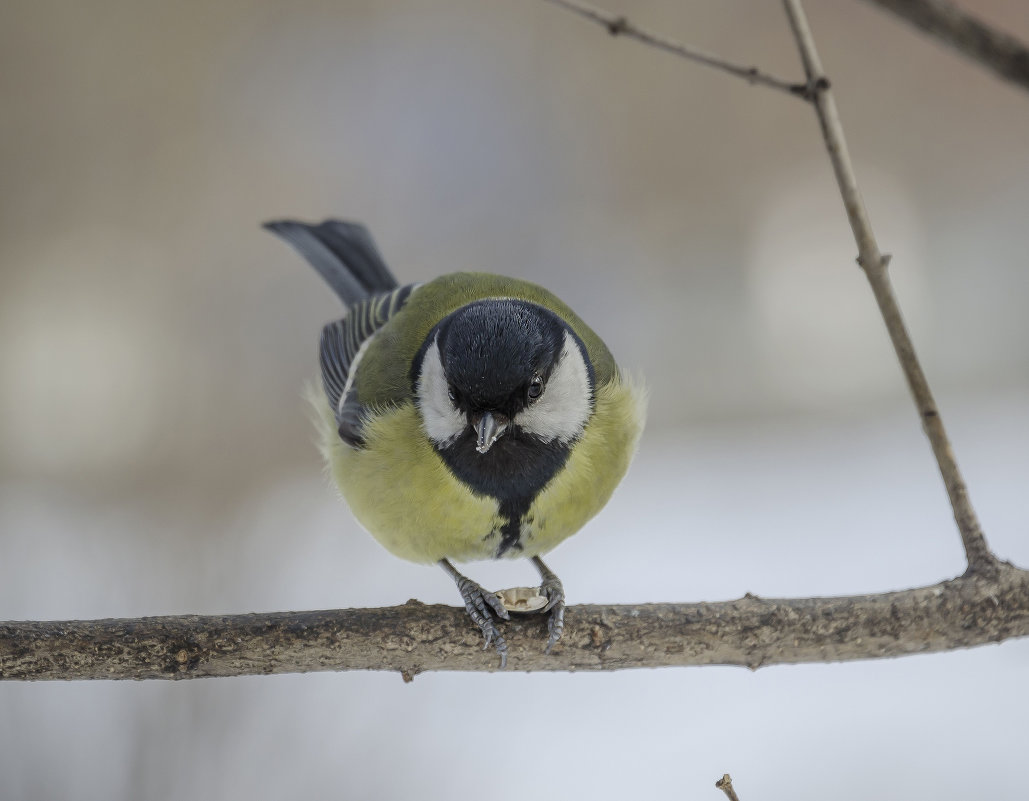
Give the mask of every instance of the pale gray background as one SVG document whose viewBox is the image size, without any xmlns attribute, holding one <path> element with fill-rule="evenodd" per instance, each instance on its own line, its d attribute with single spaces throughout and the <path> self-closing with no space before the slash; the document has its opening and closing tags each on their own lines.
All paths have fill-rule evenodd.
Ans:
<svg viewBox="0 0 1029 801">
<path fill-rule="evenodd" d="M 645 374 L 652 391 L 651 423 L 634 468 L 606 512 L 551 556 L 573 603 L 728 599 L 747 592 L 784 596 L 873 592 L 935 582 L 963 570 L 962 554 L 939 480 L 855 257 L 812 113 L 801 103 L 620 40 L 541 2 L 161 2 L 18 0 L 4 4 L 0 57 L 0 618 L 62 618 L 317 608 L 458 600 L 443 572 L 395 560 L 358 528 L 323 479 L 300 389 L 315 373 L 318 330 L 340 307 L 315 275 L 257 224 L 277 215 L 363 219 L 402 279 L 420 280 L 451 269 L 484 269 L 546 282 L 603 334 L 623 365 Z M 883 662 L 747 670 L 714 668 L 599 675 L 423 675 L 407 686 L 394 674 L 336 674 L 163 683 L 0 685 L 0 799 L 563 798 L 719 798 L 713 780 L 731 770 L 743 799 L 1025 798 L 1028 641 L 972 651 Z M 1029 565 L 1029 232 L 1029 98 L 865 4 L 830 0 L 808 4 L 873 218 L 991 543 L 1002 557 Z M 621 4 L 640 24 L 793 78 L 801 71 L 777 3 L 656 1 Z M 1029 40 L 1029 9 L 1019 0 L 975 3 L 988 18 Z M 531 568 L 517 564 L 470 566 L 471 574 L 493 586 L 527 583 Z"/>
</svg>

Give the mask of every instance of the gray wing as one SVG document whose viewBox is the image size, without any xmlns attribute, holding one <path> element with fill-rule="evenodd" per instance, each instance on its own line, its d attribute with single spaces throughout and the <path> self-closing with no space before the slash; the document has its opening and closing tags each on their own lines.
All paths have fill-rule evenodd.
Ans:
<svg viewBox="0 0 1029 801">
<path fill-rule="evenodd" d="M 354 447 L 362 447 L 364 443 L 362 431 L 366 410 L 348 384 L 352 368 L 356 367 L 361 347 L 372 338 L 377 331 L 402 308 L 417 285 L 408 285 L 389 292 L 374 295 L 350 307 L 345 317 L 323 327 L 320 343 L 320 357 L 323 387 L 334 412 L 341 440 Z"/>
</svg>

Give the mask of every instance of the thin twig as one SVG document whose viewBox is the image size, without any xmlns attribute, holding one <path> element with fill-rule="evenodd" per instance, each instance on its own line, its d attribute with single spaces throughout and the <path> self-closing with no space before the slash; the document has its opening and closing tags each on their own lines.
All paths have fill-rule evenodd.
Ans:
<svg viewBox="0 0 1029 801">
<path fill-rule="evenodd" d="M 990 552 L 977 517 L 969 499 L 966 485 L 958 466 L 938 409 L 903 319 L 887 270 L 890 257 L 881 253 L 859 190 L 829 81 L 825 76 L 800 0 L 784 0 L 785 8 L 799 49 L 823 135 L 858 250 L 858 262 L 867 276 L 903 370 L 944 481 L 961 537 L 970 571 L 988 571 L 996 568 L 996 557 Z"/>
<path fill-rule="evenodd" d="M 1001 563 L 995 575 L 972 574 L 927 587 L 889 593 L 835 598 L 767 599 L 749 596 L 730 602 L 622 606 L 584 605 L 566 609 L 564 636 L 549 655 L 543 653 L 547 638 L 546 615 L 513 616 L 502 628 L 509 647 L 508 671 L 603 671 L 674 666 L 737 665 L 754 669 L 773 664 L 822 663 L 929 653 L 1000 642 L 1010 638 L 1029 636 L 1029 572 Z M 78 621 L 0 622 L 0 680 L 173 679 L 319 671 L 370 670 L 398 671 L 407 679 L 426 671 L 494 671 L 500 663 L 495 652 L 482 650 L 482 635 L 461 607 L 424 605 L 414 601 L 401 606 L 371 609 Z"/>
<path fill-rule="evenodd" d="M 574 0 L 546 0 L 554 4 L 603 26 L 612 36 L 622 35 L 661 50 L 742 78 L 753 84 L 770 87 L 795 96 L 806 97 L 807 84 L 791 82 L 777 77 L 755 67 L 739 65 L 642 29 L 629 21 L 626 17 L 613 14 L 597 7 Z"/>
<path fill-rule="evenodd" d="M 731 801 L 740 801 L 733 787 L 730 775 L 726 772 L 721 779 L 716 782 L 715 786 L 723 791 L 729 799 Z"/>
<path fill-rule="evenodd" d="M 1014 37 L 996 29 L 945 0 L 867 0 L 887 10 L 962 53 L 966 57 L 986 67 L 999 76 L 1020 86 L 1024 89 L 1029 89 L 1029 47 Z"/>
</svg>

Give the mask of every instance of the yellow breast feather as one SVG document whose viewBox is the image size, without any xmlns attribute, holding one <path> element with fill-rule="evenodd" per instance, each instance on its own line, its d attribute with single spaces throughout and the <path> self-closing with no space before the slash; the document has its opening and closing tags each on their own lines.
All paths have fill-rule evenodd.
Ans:
<svg viewBox="0 0 1029 801">
<path fill-rule="evenodd" d="M 378 412 L 369 419 L 364 430 L 366 447 L 355 449 L 342 442 L 334 429 L 333 415 L 326 402 L 320 399 L 322 446 L 331 474 L 355 517 L 382 545 L 395 555 L 413 562 L 432 563 L 444 558 L 466 561 L 491 558 L 495 552 L 503 519 L 499 517 L 497 500 L 475 495 L 448 470 L 424 434 L 414 404 L 407 402 Z"/>
</svg>

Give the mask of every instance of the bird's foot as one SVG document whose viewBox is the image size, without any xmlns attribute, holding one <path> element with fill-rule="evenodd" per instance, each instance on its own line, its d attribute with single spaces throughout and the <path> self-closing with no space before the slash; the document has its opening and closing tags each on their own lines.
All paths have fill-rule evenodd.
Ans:
<svg viewBox="0 0 1029 801">
<path fill-rule="evenodd" d="M 445 558 L 439 563 L 453 577 L 464 602 L 465 608 L 469 616 L 482 632 L 484 639 L 483 651 L 492 644 L 501 658 L 500 669 L 505 669 L 507 661 L 507 643 L 501 634 L 496 622 L 496 618 L 507 620 L 511 617 L 500 599 L 493 593 L 486 591 L 477 583 L 457 571 Z"/>
<path fill-rule="evenodd" d="M 486 591 L 477 583 L 463 576 L 456 582 L 464 602 L 466 611 L 473 621 L 482 631 L 484 638 L 483 651 L 493 644 L 501 659 L 500 668 L 505 669 L 507 660 L 507 645 L 497 626 L 494 615 L 505 620 L 509 619 L 509 614 L 495 594 Z"/>
<path fill-rule="evenodd" d="M 560 639 L 563 633 L 564 624 L 565 596 L 562 582 L 542 561 L 539 557 L 533 557 L 533 561 L 540 573 L 542 580 L 540 587 L 540 594 L 547 598 L 547 603 L 541 611 L 550 613 L 547 624 L 549 636 L 545 651 L 548 655 L 554 646 Z"/>
</svg>

